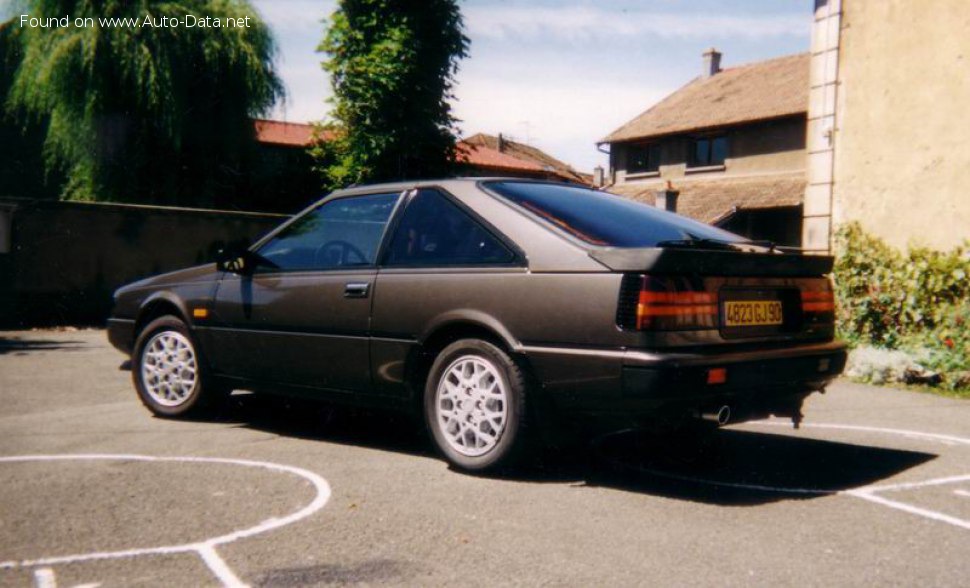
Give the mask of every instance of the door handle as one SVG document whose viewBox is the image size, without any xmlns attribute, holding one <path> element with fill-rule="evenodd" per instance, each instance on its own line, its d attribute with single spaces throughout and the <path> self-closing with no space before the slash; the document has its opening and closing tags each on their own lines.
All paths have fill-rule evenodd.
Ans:
<svg viewBox="0 0 970 588">
<path fill-rule="evenodd" d="M 344 298 L 366 298 L 369 293 L 370 284 L 366 282 L 360 282 L 358 283 L 348 283 L 345 285 Z"/>
</svg>

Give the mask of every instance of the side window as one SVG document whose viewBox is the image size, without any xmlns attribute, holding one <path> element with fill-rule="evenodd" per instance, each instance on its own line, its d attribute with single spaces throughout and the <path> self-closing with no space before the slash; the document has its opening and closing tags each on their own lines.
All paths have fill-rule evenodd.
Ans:
<svg viewBox="0 0 970 588">
<path fill-rule="evenodd" d="M 631 174 L 647 172 L 654 172 L 659 171 L 661 155 L 661 145 L 657 143 L 646 145 L 631 145 L 627 147 L 627 173 Z"/>
<path fill-rule="evenodd" d="M 322 270 L 349 267 L 366 267 L 374 264 L 383 231 L 399 195 L 395 193 L 342 198 L 330 201 L 304 215 L 259 249 L 258 254 L 281 270 Z"/>
<path fill-rule="evenodd" d="M 699 167 L 717 165 L 723 165 L 727 156 L 728 146 L 728 141 L 726 136 L 716 136 L 714 137 L 706 137 L 693 139 L 691 143 L 690 162 L 690 167 Z"/>
<path fill-rule="evenodd" d="M 460 208 L 435 190 L 421 190 L 409 202 L 391 242 L 386 262 L 387 266 L 449 266 L 502 264 L 514 261 L 514 254 L 494 236 Z"/>
</svg>

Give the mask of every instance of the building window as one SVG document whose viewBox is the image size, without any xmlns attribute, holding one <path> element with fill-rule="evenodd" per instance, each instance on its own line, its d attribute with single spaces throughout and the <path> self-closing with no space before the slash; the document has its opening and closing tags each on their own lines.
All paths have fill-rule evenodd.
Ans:
<svg viewBox="0 0 970 588">
<path fill-rule="evenodd" d="M 661 152 L 661 148 L 660 144 L 655 143 L 644 145 L 630 145 L 627 149 L 627 173 L 631 174 L 651 172 L 655 172 L 659 171 Z"/>
<path fill-rule="evenodd" d="M 690 158 L 690 167 L 720 166 L 724 164 L 727 155 L 728 147 L 727 136 L 708 136 L 693 139 L 691 143 Z"/>
</svg>

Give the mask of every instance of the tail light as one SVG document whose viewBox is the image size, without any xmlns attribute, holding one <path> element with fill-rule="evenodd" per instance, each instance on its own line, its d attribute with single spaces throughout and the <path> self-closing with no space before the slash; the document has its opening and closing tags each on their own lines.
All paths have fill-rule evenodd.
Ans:
<svg viewBox="0 0 970 588">
<path fill-rule="evenodd" d="M 829 322 L 834 320 L 835 306 L 834 294 L 831 280 L 826 278 L 807 280 L 801 285 L 801 302 L 803 315 L 806 321 L 813 322 Z"/>
<path fill-rule="evenodd" d="M 679 330 L 716 328 L 718 314 L 716 293 L 704 291 L 702 284 L 686 277 L 666 277 L 642 276 L 637 304 L 635 325 L 637 330 Z"/>
</svg>

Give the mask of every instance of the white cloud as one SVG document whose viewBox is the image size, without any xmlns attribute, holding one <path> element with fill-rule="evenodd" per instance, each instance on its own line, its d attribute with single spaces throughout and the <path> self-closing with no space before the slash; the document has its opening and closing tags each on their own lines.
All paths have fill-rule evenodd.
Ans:
<svg viewBox="0 0 970 588">
<path fill-rule="evenodd" d="M 621 37 L 639 37 L 653 35 L 665 38 L 734 38 L 761 39 L 785 36 L 804 36 L 810 27 L 810 19 L 807 15 L 794 14 L 758 16 L 754 15 L 741 16 L 658 13 L 645 10 L 612 10 L 583 6 L 557 7 L 498 7 L 468 6 L 463 9 L 469 34 L 474 38 L 535 37 L 544 40 L 555 38 L 570 40 Z"/>
</svg>

